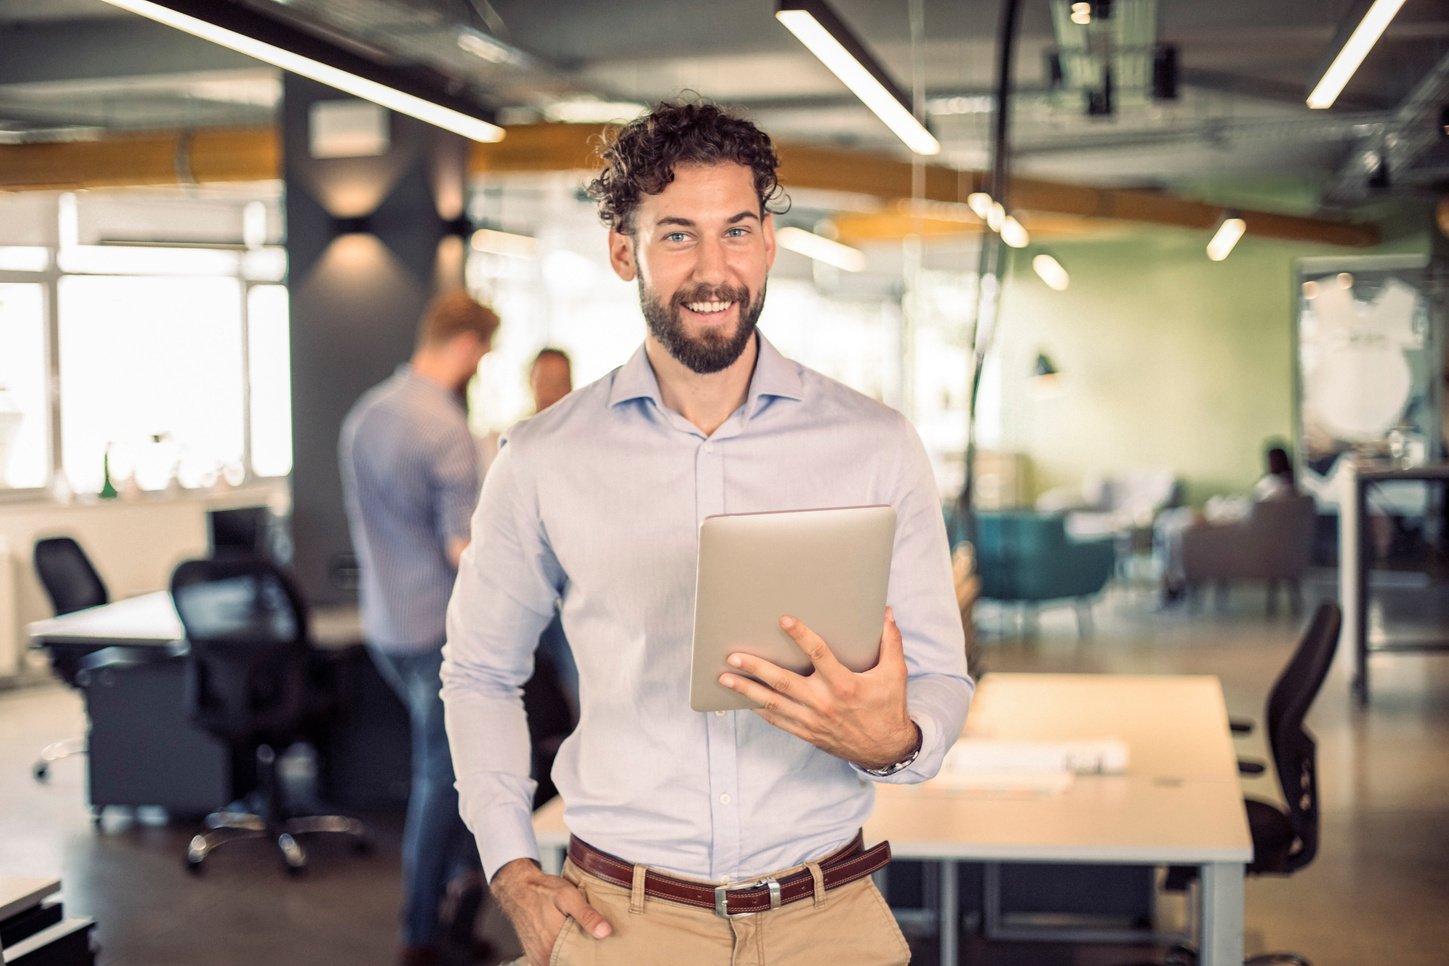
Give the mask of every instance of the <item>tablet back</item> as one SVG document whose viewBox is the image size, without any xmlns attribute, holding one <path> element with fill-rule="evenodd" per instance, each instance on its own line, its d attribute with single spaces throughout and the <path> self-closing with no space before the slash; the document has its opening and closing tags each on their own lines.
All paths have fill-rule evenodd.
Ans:
<svg viewBox="0 0 1449 966">
<path fill-rule="evenodd" d="M 843 664 L 859 672 L 877 664 L 896 521 L 896 511 L 888 505 L 710 516 L 700 525 L 690 706 L 700 712 L 754 707 L 754 703 L 717 683 L 720 673 L 733 670 L 724 662 L 731 652 L 744 651 L 804 674 L 813 670 L 808 657 L 777 624 L 782 615 L 794 616 L 820 635 Z"/>
</svg>

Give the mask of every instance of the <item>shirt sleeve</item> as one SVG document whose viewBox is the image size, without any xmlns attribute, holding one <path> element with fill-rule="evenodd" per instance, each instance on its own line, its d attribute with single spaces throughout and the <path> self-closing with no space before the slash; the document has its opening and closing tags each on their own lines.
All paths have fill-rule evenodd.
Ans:
<svg viewBox="0 0 1449 966">
<path fill-rule="evenodd" d="M 480 477 L 478 449 L 471 435 L 463 425 L 456 432 L 450 433 L 432 465 L 431 482 L 434 489 L 435 531 L 438 535 L 445 553 L 449 545 L 457 538 L 468 539 L 470 535 L 470 520 L 479 499 Z"/>
<path fill-rule="evenodd" d="M 866 780 L 888 783 L 919 783 L 936 775 L 948 750 L 960 735 L 974 690 L 965 661 L 965 640 L 955 596 L 944 518 L 929 458 L 911 426 L 900 417 L 900 451 L 895 461 L 898 471 L 892 498 L 898 516 L 887 599 L 902 635 L 908 671 L 908 711 L 922 733 L 921 750 L 911 765 L 887 777 L 874 776 L 855 766 L 857 773 Z"/>
<path fill-rule="evenodd" d="M 532 676 L 534 653 L 541 633 L 553 615 L 563 575 L 541 530 L 534 488 L 527 485 L 512 446 L 505 446 L 487 477 L 472 526 L 474 538 L 462 558 L 447 616 L 441 692 L 463 819 L 476 838 L 486 874 L 491 878 L 501 866 L 515 859 L 540 857 L 530 821 L 535 783 L 530 777 L 531 746 L 522 699 L 522 685 Z"/>
</svg>

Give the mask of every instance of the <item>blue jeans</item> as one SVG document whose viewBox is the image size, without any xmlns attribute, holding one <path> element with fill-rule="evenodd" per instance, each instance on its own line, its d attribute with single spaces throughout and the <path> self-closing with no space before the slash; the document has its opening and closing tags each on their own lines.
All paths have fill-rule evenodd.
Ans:
<svg viewBox="0 0 1449 966">
<path fill-rule="evenodd" d="M 461 819 L 451 757 L 444 724 L 444 708 L 440 695 L 441 646 L 420 653 L 391 654 L 368 648 L 378 670 L 407 706 L 411 727 L 411 786 L 402 844 L 404 900 L 402 942 L 415 945 L 437 945 L 440 936 L 439 907 L 449 880 L 457 874 L 481 868 L 474 840 Z"/>
</svg>

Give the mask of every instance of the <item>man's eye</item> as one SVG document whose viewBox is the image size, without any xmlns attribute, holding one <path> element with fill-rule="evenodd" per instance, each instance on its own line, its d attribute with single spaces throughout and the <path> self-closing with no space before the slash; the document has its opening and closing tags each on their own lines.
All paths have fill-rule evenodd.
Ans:
<svg viewBox="0 0 1449 966">
<path fill-rule="evenodd" d="M 685 240 L 687 236 L 682 232 L 673 232 L 665 235 L 665 240 L 671 242 L 681 242 Z"/>
<path fill-rule="evenodd" d="M 733 237 L 737 238 L 741 237 L 745 237 L 749 235 L 749 231 L 747 228 L 739 227 L 735 227 L 727 230 L 727 237 Z"/>
</svg>

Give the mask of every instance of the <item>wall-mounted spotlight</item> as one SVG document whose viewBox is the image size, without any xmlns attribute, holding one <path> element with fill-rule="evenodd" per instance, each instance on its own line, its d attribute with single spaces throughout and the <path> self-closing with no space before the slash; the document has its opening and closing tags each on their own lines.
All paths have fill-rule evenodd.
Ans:
<svg viewBox="0 0 1449 966">
<path fill-rule="evenodd" d="M 1032 258 L 1032 268 L 1047 286 L 1057 291 L 1063 291 L 1068 288 L 1070 280 L 1067 270 L 1055 257 L 1043 251 Z"/>
<path fill-rule="evenodd" d="M 1220 220 L 1212 237 L 1206 246 L 1206 253 L 1211 260 L 1219 262 L 1227 258 L 1245 232 L 1247 223 L 1236 210 L 1227 209 Z"/>
<path fill-rule="evenodd" d="M 480 142 L 501 141 L 505 130 L 480 116 L 481 112 L 469 101 L 372 62 L 358 54 L 239 4 L 198 0 L 105 0 L 107 3 L 291 72 Z"/>
<path fill-rule="evenodd" d="M 941 144 L 912 111 L 909 98 L 889 77 L 883 68 L 823 0 L 778 0 L 775 18 L 786 27 L 916 154 L 935 155 L 940 153 Z"/>
<path fill-rule="evenodd" d="M 355 217 L 333 218 L 334 232 L 339 236 L 349 235 L 368 234 L 372 232 L 372 221 L 370 216 L 353 216 Z"/>
</svg>

